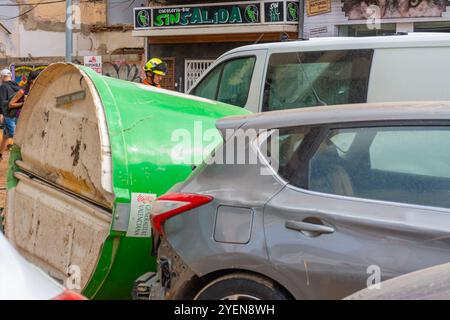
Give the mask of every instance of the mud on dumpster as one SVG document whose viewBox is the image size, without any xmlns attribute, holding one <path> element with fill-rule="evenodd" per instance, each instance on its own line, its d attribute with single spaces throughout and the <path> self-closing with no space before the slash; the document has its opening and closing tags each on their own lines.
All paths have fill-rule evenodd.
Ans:
<svg viewBox="0 0 450 320">
<path fill-rule="evenodd" d="M 10 158 L 6 223 L 6 235 L 24 255 L 57 279 L 70 282 L 88 297 L 97 299 L 130 298 L 134 280 L 142 274 L 155 269 L 155 261 L 150 255 L 151 241 L 148 221 L 141 211 L 141 205 L 162 194 L 175 184 L 186 179 L 207 153 L 221 142 L 220 134 L 211 134 L 217 119 L 227 116 L 249 113 L 243 109 L 203 99 L 98 75 L 86 67 L 63 63 L 58 63 L 49 66 L 40 74 L 23 108 L 16 131 L 15 142 Z M 198 135 L 207 135 L 208 141 L 199 145 Z M 196 140 L 187 141 L 190 135 Z"/>
</svg>

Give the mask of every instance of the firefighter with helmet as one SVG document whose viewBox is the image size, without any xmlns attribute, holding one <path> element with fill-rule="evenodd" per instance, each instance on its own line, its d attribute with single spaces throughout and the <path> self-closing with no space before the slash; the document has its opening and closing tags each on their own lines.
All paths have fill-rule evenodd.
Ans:
<svg viewBox="0 0 450 320">
<path fill-rule="evenodd" d="M 165 62 L 158 58 L 152 58 L 145 64 L 144 69 L 143 67 L 146 77 L 143 81 L 143 84 L 148 85 L 154 86 L 160 88 L 161 88 L 160 82 L 161 82 L 163 77 L 166 75 L 167 71 L 167 65 Z"/>
</svg>

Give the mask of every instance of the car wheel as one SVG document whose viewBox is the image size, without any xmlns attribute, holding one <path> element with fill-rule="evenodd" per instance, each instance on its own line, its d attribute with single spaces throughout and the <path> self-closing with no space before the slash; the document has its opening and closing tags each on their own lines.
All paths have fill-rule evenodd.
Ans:
<svg viewBox="0 0 450 320">
<path fill-rule="evenodd" d="M 290 298 L 286 295 L 280 287 L 272 281 L 266 278 L 250 274 L 242 273 L 237 273 L 221 277 L 213 281 L 200 290 L 195 297 L 194 300 L 286 300 Z"/>
</svg>

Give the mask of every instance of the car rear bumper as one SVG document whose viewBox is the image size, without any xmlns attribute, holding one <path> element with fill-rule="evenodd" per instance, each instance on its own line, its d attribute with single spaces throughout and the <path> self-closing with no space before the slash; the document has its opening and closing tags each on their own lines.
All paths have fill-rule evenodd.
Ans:
<svg viewBox="0 0 450 320">
<path fill-rule="evenodd" d="M 144 274 L 136 280 L 133 290 L 133 298 L 139 300 L 159 300 L 182 299 L 188 299 L 192 298 L 193 282 L 197 278 L 195 274 L 184 262 L 168 242 L 162 239 L 158 250 L 157 269 L 157 273 L 151 272 Z"/>
<path fill-rule="evenodd" d="M 140 277 L 136 280 L 134 285 L 132 295 L 134 300 L 164 300 L 164 289 L 161 285 L 161 283 L 157 273 L 153 272 L 148 272 Z"/>
</svg>

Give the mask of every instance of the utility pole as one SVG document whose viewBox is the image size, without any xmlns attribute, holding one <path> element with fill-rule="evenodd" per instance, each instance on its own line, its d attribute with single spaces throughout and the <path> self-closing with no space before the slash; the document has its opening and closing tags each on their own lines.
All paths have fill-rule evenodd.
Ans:
<svg viewBox="0 0 450 320">
<path fill-rule="evenodd" d="M 73 44 L 73 33 L 72 12 L 72 0 L 66 0 L 66 26 L 65 30 L 66 34 L 66 45 L 65 58 L 66 62 L 72 62 Z"/>
<path fill-rule="evenodd" d="M 300 39 L 304 39 L 305 34 L 304 33 L 304 26 L 305 8 L 305 0 L 299 0 L 299 12 L 298 17 L 299 15 L 298 28 L 298 38 Z"/>
</svg>

